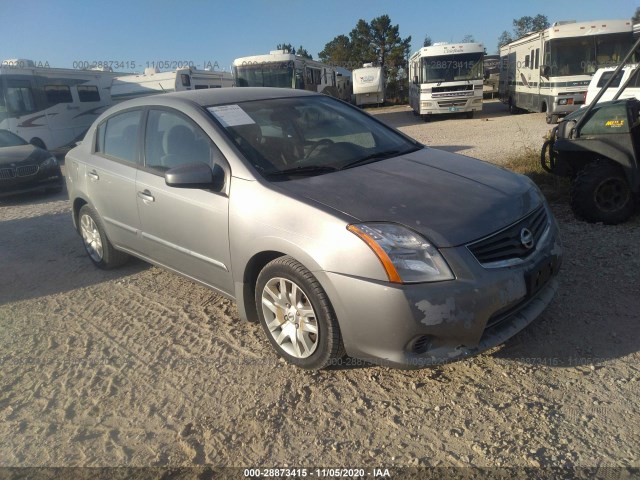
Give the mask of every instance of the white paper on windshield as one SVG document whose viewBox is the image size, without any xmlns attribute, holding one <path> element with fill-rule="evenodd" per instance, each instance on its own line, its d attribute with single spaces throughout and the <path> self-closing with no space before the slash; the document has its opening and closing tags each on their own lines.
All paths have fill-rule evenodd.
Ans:
<svg viewBox="0 0 640 480">
<path fill-rule="evenodd" d="M 221 122 L 224 127 L 231 127 L 243 125 L 254 124 L 254 120 L 238 105 L 226 105 L 222 106 L 209 107 L 208 110 Z"/>
</svg>

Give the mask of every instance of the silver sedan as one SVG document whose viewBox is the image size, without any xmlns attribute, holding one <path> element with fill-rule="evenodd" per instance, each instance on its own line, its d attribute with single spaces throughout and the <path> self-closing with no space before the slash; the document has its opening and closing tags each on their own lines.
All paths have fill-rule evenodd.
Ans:
<svg viewBox="0 0 640 480">
<path fill-rule="evenodd" d="M 193 91 L 152 96 L 121 103 L 99 116 L 82 143 L 67 154 L 67 185 L 73 208 L 73 219 L 90 259 L 100 268 L 115 268 L 132 255 L 199 282 L 236 301 L 241 318 L 260 322 L 274 350 L 292 364 L 312 370 L 342 363 L 346 357 L 403 368 L 423 367 L 463 358 L 500 344 L 537 318 L 555 295 L 562 254 L 556 223 L 540 191 L 529 179 L 478 160 L 428 148 L 353 107 L 335 99 L 310 92 L 280 89 L 247 88 Z"/>
</svg>

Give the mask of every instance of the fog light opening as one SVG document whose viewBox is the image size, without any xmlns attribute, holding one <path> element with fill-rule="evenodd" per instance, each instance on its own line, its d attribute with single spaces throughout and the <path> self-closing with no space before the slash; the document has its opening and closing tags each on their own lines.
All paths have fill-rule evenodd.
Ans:
<svg viewBox="0 0 640 480">
<path fill-rule="evenodd" d="M 415 338 L 413 341 L 410 348 L 411 352 L 417 354 L 422 354 L 426 352 L 431 348 L 433 337 L 430 335 L 425 335 Z"/>
</svg>

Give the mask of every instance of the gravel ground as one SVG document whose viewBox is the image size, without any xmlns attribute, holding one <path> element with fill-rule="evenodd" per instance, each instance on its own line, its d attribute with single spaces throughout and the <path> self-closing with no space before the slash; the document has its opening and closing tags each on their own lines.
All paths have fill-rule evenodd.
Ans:
<svg viewBox="0 0 640 480">
<path fill-rule="evenodd" d="M 0 200 L 0 466 L 165 466 L 169 465 L 262 466 L 447 466 L 538 466 L 639 467 L 640 423 L 640 297 L 640 219 L 616 227 L 578 223 L 565 205 L 554 205 L 566 249 L 558 296 L 537 321 L 506 344 L 478 357 L 446 366 L 409 372 L 362 365 L 313 373 L 305 372 L 276 360 L 259 325 L 238 321 L 235 304 L 200 286 L 138 260 L 110 273 L 94 269 L 73 229 L 66 193 L 55 195 L 29 195 Z M 473 120 L 451 118 L 424 124 L 404 107 L 379 109 L 372 113 L 427 144 L 490 160 L 503 158 L 526 147 L 538 148 L 548 127 L 540 114 L 509 116 L 502 105 L 495 103 Z"/>
</svg>

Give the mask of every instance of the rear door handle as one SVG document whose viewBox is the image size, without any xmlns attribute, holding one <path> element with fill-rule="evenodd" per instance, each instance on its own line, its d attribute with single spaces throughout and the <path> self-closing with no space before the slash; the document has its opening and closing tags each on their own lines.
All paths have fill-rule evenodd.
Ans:
<svg viewBox="0 0 640 480">
<path fill-rule="evenodd" d="M 154 196 L 153 196 L 149 190 L 145 190 L 141 192 L 137 192 L 137 196 L 143 200 L 146 203 L 154 202 L 155 200 Z"/>
<path fill-rule="evenodd" d="M 88 172 L 88 174 L 87 174 L 90 179 L 90 180 L 95 181 L 99 180 L 99 176 L 97 172 L 95 170 L 91 172 Z"/>
</svg>

